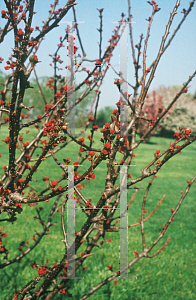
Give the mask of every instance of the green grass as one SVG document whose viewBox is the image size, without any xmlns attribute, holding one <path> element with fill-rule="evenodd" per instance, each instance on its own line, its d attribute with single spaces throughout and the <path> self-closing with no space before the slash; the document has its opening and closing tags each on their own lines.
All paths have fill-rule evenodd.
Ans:
<svg viewBox="0 0 196 300">
<path fill-rule="evenodd" d="M 196 292 L 196 267 L 195 253 L 196 247 L 196 238 L 195 221 L 196 217 L 195 200 L 196 184 L 193 185 L 175 217 L 175 221 L 170 226 L 162 240 L 153 249 L 150 254 L 157 252 L 163 245 L 168 237 L 172 237 L 167 246 L 161 254 L 151 259 L 143 258 L 129 270 L 129 277 L 137 277 L 137 279 L 131 279 L 117 280 L 116 287 L 113 281 L 99 290 L 89 298 L 94 300 L 107 299 L 127 299 L 131 300 L 164 299 L 194 299 Z M 171 213 L 171 207 L 175 208 L 181 197 L 181 190 L 185 191 L 187 180 L 191 180 L 195 173 L 195 162 L 196 144 L 192 143 L 182 153 L 177 155 L 162 167 L 149 192 L 146 207 L 148 211 L 147 215 L 153 210 L 161 198 L 165 193 L 165 198 L 156 212 L 145 224 L 146 240 L 147 246 L 157 238 L 162 227 L 167 221 Z M 61 229 L 61 213 L 57 213 L 53 221 L 56 225 L 50 228 L 50 235 L 43 238 L 40 244 L 18 263 L 13 264 L 1 270 L 0 281 L 1 299 L 9 300 L 29 281 L 38 275 L 35 269 L 31 269 L 30 264 L 34 261 L 42 266 L 49 258 L 49 266 L 61 259 L 64 253 L 63 235 Z M 112 265 L 114 270 L 119 268 L 118 254 L 118 233 L 106 233 L 106 239 L 112 238 L 113 242 L 104 244 L 102 249 L 94 248 L 95 255 L 85 261 L 83 266 L 88 268 L 85 272 L 81 269 L 76 272 L 76 276 L 85 276 L 83 280 L 72 280 L 70 291 L 73 295 L 73 299 L 78 299 L 93 286 L 113 273 L 107 270 L 107 265 Z M 17 221 L 12 224 L 7 222 L 0 222 L 1 230 L 7 233 L 7 237 L 2 239 L 3 243 L 9 251 L 9 260 L 20 254 L 18 245 L 23 241 L 29 240 L 29 246 L 33 244 L 32 237 L 36 231 L 41 232 L 42 228 L 38 220 L 32 219 L 36 214 L 35 208 L 22 204 L 23 212 L 17 216 Z M 133 161 L 137 166 L 129 168 L 133 179 L 141 174 L 141 170 L 153 159 L 153 154 L 157 149 L 166 150 L 170 143 L 171 139 L 152 137 L 149 144 L 142 144 L 135 152 L 136 156 Z M 52 181 L 61 178 L 62 170 L 55 163 L 52 158 L 47 158 L 38 169 L 33 178 L 37 180 L 30 183 L 31 187 L 40 192 L 45 187 L 44 176 L 49 176 Z M 104 188 L 106 173 L 105 160 L 95 170 L 96 179 L 89 182 L 85 179 L 85 188 L 81 191 L 86 198 L 91 198 L 94 204 L 100 199 L 100 195 Z M 129 229 L 128 257 L 130 262 L 134 257 L 133 251 L 141 252 L 141 228 L 137 226 Z M 141 213 L 141 205 L 145 189 L 140 189 L 129 209 L 129 224 L 137 223 Z M 8 147 L 3 141 L 8 134 L 8 130 L 4 127 L 0 130 L 0 176 L 4 174 L 3 166 L 8 164 Z M 77 158 L 78 147 L 70 144 L 55 156 L 63 163 L 63 158 L 69 157 L 74 162 Z M 43 202 L 37 206 L 45 208 L 40 212 L 45 222 L 55 199 L 50 199 L 49 203 Z M 86 218 L 76 209 L 76 230 L 78 231 Z M 96 139 L 93 148 L 101 148 L 100 139 L 102 135 L 99 130 L 95 133 Z M 88 159 L 79 170 L 80 175 L 90 164 Z M 146 187 L 150 179 L 149 178 L 135 185 Z M 56 295 L 54 299 L 70 299 L 64 295 Z M 78 251 L 79 256 L 85 249 L 86 241 Z M 31 140 L 32 136 L 28 136 L 24 131 L 24 141 Z M 133 194 L 134 190 L 128 190 L 128 201 Z M 67 181 L 62 181 L 61 186 L 65 185 Z M 7 214 L 2 214 L 1 219 L 5 218 Z M 118 153 L 118 158 L 122 158 L 122 154 Z M 41 153 L 39 148 L 35 155 Z M 1 256 L 1 263 L 5 262 Z M 17 158 L 20 153 L 17 149 Z M 88 130 L 85 136 L 89 134 Z"/>
</svg>

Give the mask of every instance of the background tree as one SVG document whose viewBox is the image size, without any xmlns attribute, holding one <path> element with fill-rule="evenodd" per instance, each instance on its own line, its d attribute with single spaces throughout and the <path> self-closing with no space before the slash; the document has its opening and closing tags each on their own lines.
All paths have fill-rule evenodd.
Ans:
<svg viewBox="0 0 196 300">
<path fill-rule="evenodd" d="M 96 120 L 96 124 L 101 128 L 105 125 L 105 123 L 111 122 L 111 118 L 112 112 L 115 108 L 110 106 L 107 106 L 99 110 L 97 116 Z"/>
</svg>

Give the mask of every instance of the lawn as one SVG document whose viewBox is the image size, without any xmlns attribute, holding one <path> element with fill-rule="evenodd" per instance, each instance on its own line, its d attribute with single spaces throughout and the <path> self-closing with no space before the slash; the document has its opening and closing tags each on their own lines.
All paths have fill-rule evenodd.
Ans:
<svg viewBox="0 0 196 300">
<path fill-rule="evenodd" d="M 129 279 L 118 280 L 115 286 L 113 281 L 88 298 L 93 300 L 108 299 L 127 299 L 132 300 L 160 299 L 194 299 L 196 292 L 196 260 L 195 256 L 196 244 L 196 230 L 195 226 L 196 212 L 195 205 L 196 183 L 194 183 L 164 237 L 152 250 L 150 254 L 157 252 L 164 244 L 167 238 L 171 238 L 166 248 L 157 256 L 151 259 L 143 258 L 129 270 Z M 146 240 L 147 246 L 157 238 L 162 227 L 167 221 L 171 213 L 171 208 L 175 208 L 181 197 L 181 190 L 185 191 L 188 181 L 195 175 L 196 165 L 195 161 L 196 143 L 193 143 L 162 167 L 149 192 L 146 207 L 148 211 L 147 215 L 155 208 L 164 193 L 165 197 L 158 209 L 145 224 Z M 1 270 L 0 281 L 1 299 L 10 300 L 28 281 L 37 276 L 37 269 L 29 267 L 34 261 L 43 266 L 48 258 L 50 266 L 61 259 L 65 250 L 62 242 L 63 236 L 61 228 L 61 212 L 55 215 L 49 235 L 44 237 L 38 246 L 22 259 L 20 263 L 15 263 Z M 119 269 L 119 233 L 106 233 L 106 241 L 111 238 L 113 242 L 103 244 L 102 248 L 94 248 L 95 255 L 85 261 L 83 266 L 87 268 L 85 272 L 81 269 L 76 272 L 76 276 L 85 276 L 82 280 L 72 280 L 70 291 L 73 295 L 73 299 L 79 299 L 93 286 L 102 280 L 112 275 L 112 271 L 107 271 L 107 266 L 112 264 L 114 271 Z M 29 240 L 29 247 L 33 244 L 33 237 L 36 232 L 42 232 L 42 227 L 38 220 L 34 219 L 36 212 L 34 206 L 29 206 L 22 204 L 23 212 L 17 216 L 17 221 L 13 223 L 1 222 L 1 230 L 7 233 L 7 237 L 3 239 L 3 244 L 9 251 L 8 258 L 11 259 L 20 254 L 19 248 L 21 242 Z M 167 149 L 172 140 L 166 138 L 152 137 L 149 144 L 143 144 L 136 150 L 133 162 L 137 166 L 129 168 L 133 179 L 140 175 L 142 170 L 153 158 L 153 153 L 158 149 L 162 151 Z M 81 192 L 88 199 L 92 199 L 94 205 L 100 199 L 100 195 L 105 186 L 106 168 L 106 161 L 103 161 L 95 170 L 95 179 L 90 181 L 84 180 L 85 188 Z M 61 177 L 62 171 L 51 157 L 44 161 L 33 178 L 37 180 L 30 183 L 31 188 L 39 192 L 46 187 L 43 177 L 48 175 L 51 180 L 57 180 Z M 135 185 L 144 188 L 139 190 L 129 210 L 128 216 L 129 224 L 136 224 L 141 214 L 141 205 L 146 186 L 149 182 L 149 178 Z M 141 251 L 142 247 L 140 226 L 129 228 L 128 239 L 128 258 L 130 262 L 135 256 L 133 251 Z M 8 147 L 3 141 L 8 134 L 8 128 L 2 127 L 0 133 L 0 176 L 4 174 L 3 166 L 8 165 Z M 79 147 L 70 144 L 56 155 L 59 161 L 63 164 L 63 158 L 70 158 L 73 163 L 76 159 Z M 54 203 L 55 199 L 38 204 L 38 208 L 45 208 L 40 211 L 42 218 L 46 221 L 51 208 Z M 76 210 L 75 220 L 76 224 L 75 229 L 79 230 L 86 219 L 79 210 Z M 95 134 L 93 148 L 101 148 L 100 139 L 102 135 L 99 130 Z M 91 164 L 87 159 L 79 169 L 80 175 Z M 78 251 L 79 256 L 85 249 L 87 243 L 85 242 Z M 58 294 L 55 299 L 69 299 L 68 296 Z M 32 139 L 24 129 L 24 141 Z M 130 200 L 134 192 L 131 188 L 128 192 L 128 201 Z M 41 153 L 41 149 L 38 149 L 34 156 Z M 1 263 L 6 262 L 1 254 Z M 118 153 L 117 157 L 121 160 L 122 154 Z M 1 219 L 6 218 L 6 214 L 2 214 Z M 61 182 L 62 186 L 66 184 L 66 180 Z M 17 149 L 17 156 L 21 153 Z M 87 129 L 86 136 L 90 133 Z"/>
</svg>

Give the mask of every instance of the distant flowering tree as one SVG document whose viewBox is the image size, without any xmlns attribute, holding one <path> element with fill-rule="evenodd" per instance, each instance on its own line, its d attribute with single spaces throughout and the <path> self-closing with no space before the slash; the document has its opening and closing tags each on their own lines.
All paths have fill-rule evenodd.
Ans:
<svg viewBox="0 0 196 300">
<path fill-rule="evenodd" d="M 114 82 L 122 96 L 113 111 L 111 121 L 99 129 L 96 123 L 96 118 L 100 95 L 100 87 L 111 64 L 112 54 L 120 39 L 127 22 L 132 19 L 130 0 L 128 0 L 128 18 L 124 19 L 124 14 L 114 30 L 108 46 L 102 55 L 102 27 L 103 9 L 99 9 L 100 27 L 99 57 L 95 57 L 92 72 L 81 65 L 87 60 L 80 36 L 74 7 L 77 3 L 72 0 L 68 0 L 64 7 L 57 9 L 58 0 L 51 4 L 48 17 L 44 22 L 42 28 L 38 26 L 32 28 L 35 0 L 24 0 L 22 6 L 19 0 L 4 0 L 6 8 L 0 12 L 5 26 L 0 31 L 0 43 L 4 41 L 5 36 L 12 30 L 14 37 L 14 46 L 11 57 L 6 63 L 5 70 L 11 71 L 4 82 L 1 94 L 0 109 L 1 125 L 9 124 L 9 134 L 4 140 L 4 146 L 8 151 L 8 165 L 4 165 L 4 157 L 0 154 L 2 176 L 0 182 L 0 204 L 1 222 L 11 222 L 18 226 L 17 214 L 22 214 L 26 223 L 24 206 L 35 208 L 38 220 L 43 227 L 43 231 L 33 236 L 33 242 L 25 241 L 21 242 L 19 248 L 20 253 L 13 258 L 11 249 L 7 249 L 3 241 L 10 238 L 1 226 L 0 233 L 0 254 L 2 258 L 0 268 L 7 268 L 29 255 L 31 262 L 30 267 L 37 269 L 38 277 L 22 282 L 16 294 L 10 295 L 10 299 L 54 299 L 58 293 L 71 297 L 69 282 L 84 261 L 93 255 L 92 250 L 96 247 L 104 247 L 106 241 L 105 236 L 106 232 L 119 232 L 126 217 L 126 212 L 129 208 L 136 194 L 142 188 L 137 184 L 146 178 L 151 177 L 144 194 L 139 222 L 127 226 L 141 226 L 142 252 L 134 250 L 135 257 L 126 265 L 121 265 L 120 270 L 114 270 L 110 264 L 107 269 L 114 274 L 90 289 L 81 299 L 86 299 L 104 285 L 113 280 L 116 286 L 116 279 L 121 276 L 139 260 L 144 257 L 152 258 L 159 254 L 169 242 L 169 237 L 157 253 L 150 254 L 155 245 L 162 239 L 194 181 L 196 176 L 189 181 L 176 207 L 172 208 L 168 220 L 164 223 L 156 240 L 149 247 L 146 242 L 144 224 L 158 208 L 164 196 L 146 218 L 146 204 L 148 193 L 152 186 L 152 182 L 163 165 L 189 145 L 196 140 L 196 135 L 192 135 L 191 129 L 181 127 L 175 134 L 173 142 L 162 153 L 158 148 L 153 155 L 153 159 L 149 158 L 149 164 L 144 167 L 140 175 L 134 178 L 128 171 L 134 157 L 134 150 L 158 127 L 159 123 L 182 94 L 187 92 L 188 86 L 196 72 L 189 77 L 167 108 L 163 110 L 161 98 L 151 110 L 147 95 L 160 59 L 190 12 L 195 2 L 191 1 L 187 9 L 182 10 L 182 19 L 166 44 L 172 22 L 179 7 L 180 0 L 176 1 L 165 30 L 158 53 L 150 67 L 146 66 L 147 47 L 153 20 L 160 9 L 155 1 L 148 1 L 153 10 L 147 20 L 148 26 L 143 48 L 142 47 L 143 34 L 134 49 L 131 21 L 129 22 L 130 36 L 135 77 L 132 100 L 120 87 L 124 80 L 122 72 Z M 43 112 L 31 121 L 28 121 L 29 113 L 34 106 L 26 106 L 23 102 L 26 90 L 31 88 L 29 78 L 32 72 L 40 61 L 38 52 L 43 38 L 49 35 L 71 8 L 73 9 L 74 23 L 65 29 L 65 35 L 60 37 L 56 52 L 51 55 L 53 75 L 47 85 L 53 92 L 53 98 L 46 101 L 44 94 L 40 89 L 45 106 Z M 61 211 L 62 232 L 64 237 L 65 252 L 60 259 L 49 263 L 48 257 L 44 266 L 33 260 L 32 249 L 39 248 L 42 238 L 48 234 L 54 218 Z M 67 120 L 76 106 L 94 90 L 95 92 L 87 122 L 82 124 L 83 128 L 79 135 L 74 135 Z M 105 186 L 96 204 L 84 196 L 85 180 L 92 184 L 92 180 L 97 180 L 97 186 L 100 179 L 96 177 L 94 171 L 105 160 L 107 175 L 105 179 Z M 75 191 L 76 203 L 82 209 L 78 212 L 86 218 L 81 228 L 74 232 L 73 237 L 66 230 L 65 204 L 68 204 L 68 214 L 73 204 L 73 191 Z M 62 78 L 59 74 L 63 61 L 58 53 L 66 42 L 70 64 L 66 67 L 70 75 Z M 43 219 L 39 203 L 43 203 L 54 201 L 46 223 Z M 70 142 L 73 150 L 79 148 L 77 161 L 72 161 L 63 151 Z M 31 183 L 37 180 L 42 164 L 46 164 L 42 176 L 45 186 L 39 184 L 36 191 L 30 187 Z M 127 105 L 132 112 L 126 126 L 119 120 L 123 110 Z M 59 170 L 59 176 L 55 178 L 53 174 L 47 174 L 51 158 Z M 80 71 L 85 74 L 85 78 L 75 89 L 74 82 L 74 74 Z M 128 204 L 121 195 L 128 188 L 136 189 Z M 99 148 L 92 147 L 98 128 L 102 134 Z M 136 142 L 136 135 L 139 127 L 140 131 L 143 121 L 147 122 L 148 126 Z M 74 43 L 73 31 L 76 30 L 82 56 L 77 54 L 78 50 Z M 90 162 L 90 167 L 80 174 L 79 168 L 85 161 Z M 74 93 L 84 87 L 86 88 L 73 103 Z M 28 127 L 29 140 L 26 141 L 21 131 Z M 86 247 L 79 257 L 75 257 L 83 243 Z M 91 129 L 90 134 L 84 139 L 83 134 L 89 126 Z M 121 209 L 119 217 L 116 209 L 119 204 Z M 122 159 L 117 158 L 118 151 L 123 155 Z M 64 153 L 64 159 L 59 158 L 59 153 Z M 144 61 L 140 67 L 141 53 Z M 119 176 L 121 180 L 120 185 L 116 183 Z M 68 224 L 73 220 L 68 216 Z M 7 96 L 11 90 L 11 97 Z M 1 62 L 5 59 L 0 57 Z M 53 243 L 55 249 L 55 239 Z"/>
<path fill-rule="evenodd" d="M 153 91 L 152 96 L 146 95 L 146 99 L 140 115 L 140 120 L 138 128 L 139 134 L 141 138 L 145 133 L 147 133 L 150 127 L 155 124 L 156 119 L 157 119 L 163 110 L 164 107 L 162 101 L 163 96 L 162 98 L 159 94 L 158 98 L 156 95 L 156 91 Z M 151 133 L 151 135 L 155 135 L 157 133 L 157 129 L 161 129 L 161 125 L 159 124 L 157 124 L 156 129 L 154 129 Z M 148 137 L 143 141 L 147 141 L 149 139 L 149 135 Z"/>
</svg>

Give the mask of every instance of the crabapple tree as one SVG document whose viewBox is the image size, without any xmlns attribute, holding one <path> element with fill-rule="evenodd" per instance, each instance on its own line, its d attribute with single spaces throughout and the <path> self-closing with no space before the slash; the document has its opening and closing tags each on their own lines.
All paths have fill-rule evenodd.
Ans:
<svg viewBox="0 0 196 300">
<path fill-rule="evenodd" d="M 114 269 L 113 265 L 108 265 L 108 269 L 112 274 L 89 289 L 80 299 L 85 299 L 113 280 L 115 285 L 119 278 L 124 278 L 130 268 L 142 258 L 152 258 L 161 253 L 171 238 L 167 239 L 157 252 L 151 253 L 153 249 L 165 235 L 167 231 L 196 177 L 190 179 L 175 208 L 172 208 L 160 231 L 152 243 L 147 244 L 145 228 L 146 221 L 156 212 L 165 196 L 161 195 L 160 200 L 149 213 L 145 208 L 149 191 L 153 189 L 152 182 L 165 164 L 196 140 L 190 128 L 181 127 L 175 134 L 172 142 L 162 152 L 158 148 L 148 160 L 148 164 L 142 167 L 141 173 L 136 176 L 131 175 L 130 167 L 135 160 L 135 151 L 158 127 L 160 122 L 183 93 L 188 92 L 188 86 L 195 75 L 196 71 L 191 74 L 165 110 L 160 99 L 155 99 L 157 105 L 149 104 L 148 92 L 161 58 L 193 8 L 195 0 L 191 1 L 187 9 L 183 9 L 181 20 L 168 41 L 169 31 L 181 2 L 177 0 L 169 17 L 159 49 L 151 65 L 146 65 L 147 48 L 153 21 L 159 13 L 160 8 L 155 1 L 147 1 L 153 10 L 147 20 L 147 36 L 141 34 L 139 43 L 134 46 L 131 21 L 132 17 L 130 0 L 128 0 L 128 18 L 122 13 L 104 51 L 102 47 L 103 19 L 103 8 L 98 9 L 100 21 L 98 55 L 93 61 L 87 58 L 80 34 L 76 16 L 77 3 L 73 0 L 68 0 L 63 7 L 57 8 L 58 0 L 54 1 L 42 26 L 32 27 L 35 0 L 4 0 L 5 8 L 1 10 L 1 19 L 3 26 L 0 30 L 0 41 L 2 45 L 8 34 L 13 34 L 13 47 L 9 59 L 1 57 L 1 62 L 7 59 L 4 69 L 8 73 L 5 80 L 2 84 L 0 106 L 0 126 L 6 133 L 1 150 L 0 208 L 1 224 L 5 223 L 5 227 L 0 227 L 0 269 L 7 269 L 29 257 L 29 268 L 37 271 L 36 276 L 23 280 L 9 299 L 52 299 L 63 293 L 67 298 L 72 296 L 71 285 L 72 279 L 76 279 L 86 260 L 93 260 L 97 249 L 103 249 L 110 240 L 106 240 L 106 232 L 120 233 L 120 269 Z M 114 82 L 121 97 L 112 113 L 111 120 L 100 129 L 96 123 L 97 111 L 101 94 L 100 88 L 109 68 L 112 68 L 112 55 L 120 40 L 128 23 L 135 76 L 135 83 L 129 83 L 122 72 L 118 73 L 114 71 L 118 77 Z M 47 53 L 51 59 L 51 77 L 46 85 L 51 91 L 52 98 L 48 99 L 39 82 L 36 66 L 43 63 L 39 58 L 39 51 L 45 39 L 50 38 L 51 31 L 55 29 L 69 10 L 73 11 L 73 22 L 65 26 L 64 35 L 60 36 L 55 53 Z M 38 220 L 43 229 L 28 238 L 30 230 L 26 227 L 26 240 L 16 241 L 14 235 L 9 248 L 4 242 L 12 236 L 6 231 L 6 225 L 14 226 L 20 234 L 21 219 L 25 225 L 29 217 L 25 214 L 30 210 L 37 213 L 33 220 Z M 141 228 L 142 250 L 133 249 L 134 258 L 127 262 L 124 251 L 126 243 L 125 229 L 137 226 Z M 33 105 L 24 101 L 27 90 L 31 88 L 30 75 L 35 75 L 42 101 L 43 111 L 29 120 L 30 113 L 38 104 L 35 100 Z M 144 191 L 142 204 L 138 213 L 139 221 L 133 224 L 126 224 L 126 215 L 137 193 L 142 193 L 144 187 L 139 184 L 146 178 L 150 179 Z M 73 120 L 75 108 L 83 103 L 88 96 L 93 94 L 87 121 L 81 118 L 82 130 L 76 134 Z M 48 239 L 51 244 L 52 258 L 45 257 L 45 264 L 34 258 L 34 249 L 41 249 L 42 241 Z M 103 164 L 106 171 L 103 190 L 96 172 Z M 62 233 L 61 252 L 55 257 L 57 231 Z M 96 181 L 97 200 L 89 198 L 84 189 L 94 189 Z M 76 159 L 67 157 L 66 153 L 69 146 L 78 153 Z M 74 229 L 74 214 L 75 204 L 78 209 L 77 216 L 82 222 Z M 79 71 L 83 74 L 84 79 L 76 86 L 73 78 Z M 65 47 L 69 63 L 66 66 L 59 53 Z M 128 94 L 125 88 L 127 84 L 132 88 L 134 94 Z M 85 69 L 85 62 L 92 62 L 92 70 Z M 133 192 L 127 204 L 126 193 L 127 189 Z M 51 230 L 55 224 L 59 228 L 55 233 Z M 18 241 L 18 253 L 12 248 Z M 130 113 L 128 119 L 124 118 L 128 109 Z M 140 128 L 140 138 L 135 138 Z M 75 41 L 75 32 L 77 36 L 77 48 Z M 94 140 L 101 133 L 101 138 Z M 90 128 L 90 134 L 85 135 Z M 85 272 L 80 276 L 85 278 Z M 51 202 L 50 212 L 48 209 Z"/>
</svg>

